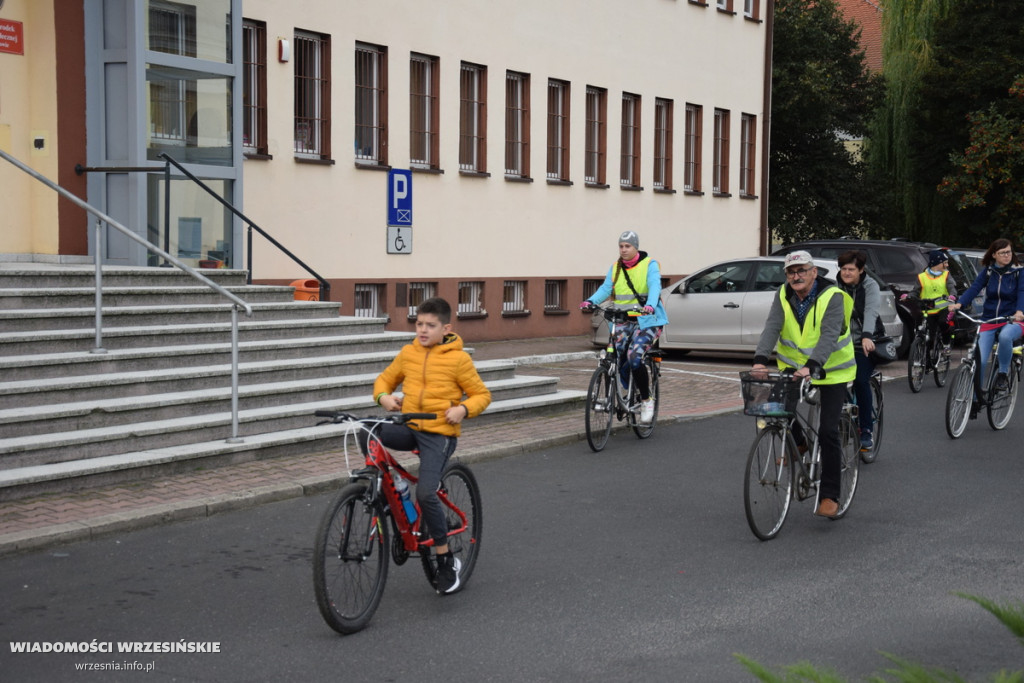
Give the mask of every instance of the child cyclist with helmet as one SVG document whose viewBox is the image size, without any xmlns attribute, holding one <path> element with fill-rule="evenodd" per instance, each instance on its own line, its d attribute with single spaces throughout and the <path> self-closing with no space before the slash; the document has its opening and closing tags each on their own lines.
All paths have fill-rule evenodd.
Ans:
<svg viewBox="0 0 1024 683">
<path fill-rule="evenodd" d="M 929 265 L 925 270 L 918 274 L 918 285 L 914 294 L 921 299 L 946 299 L 951 302 L 957 301 L 957 290 L 953 279 L 949 277 L 948 264 L 948 254 L 943 250 L 936 250 L 929 251 Z M 936 344 L 941 343 L 947 353 L 950 343 L 950 326 L 947 321 L 951 307 L 934 305 L 927 310 L 922 310 L 922 315 L 927 316 L 928 333 Z"/>
<path fill-rule="evenodd" d="M 479 376 L 470 356 L 463 348 L 462 338 L 451 331 L 451 306 L 445 299 L 435 297 L 423 301 L 417 308 L 415 340 L 401 349 L 395 359 L 376 379 L 373 390 L 376 402 L 389 412 L 435 413 L 437 418 L 431 421 L 419 420 L 403 425 L 383 423 L 373 428 L 373 434 L 385 447 L 403 451 L 419 450 L 420 464 L 416 495 L 427 531 L 434 542 L 438 569 L 437 590 L 440 594 L 452 593 L 459 588 L 460 562 L 449 552 L 445 512 L 437 493 L 446 463 L 455 450 L 462 420 L 481 414 L 491 402 L 491 395 Z M 360 435 L 360 446 L 365 454 L 369 436 L 364 431 Z M 404 393 L 400 397 L 392 393 L 400 384 Z"/>
<path fill-rule="evenodd" d="M 643 307 L 642 315 L 622 323 L 616 323 L 612 333 L 612 339 L 617 354 L 628 361 L 622 365 L 623 376 L 619 378 L 624 386 L 628 386 L 628 375 L 624 374 L 631 371 L 642 400 L 640 418 L 640 423 L 649 424 L 654 418 L 654 400 L 651 395 L 649 378 L 643 362 L 643 357 L 660 335 L 663 327 L 669 320 L 660 299 L 661 279 L 659 263 L 651 258 L 647 252 L 639 250 L 639 237 L 635 231 L 627 230 L 619 236 L 619 258 L 610 268 L 602 284 L 594 294 L 580 304 L 580 310 L 589 311 L 597 304 L 612 296 L 616 308 L 628 309 L 638 305 Z"/>
</svg>

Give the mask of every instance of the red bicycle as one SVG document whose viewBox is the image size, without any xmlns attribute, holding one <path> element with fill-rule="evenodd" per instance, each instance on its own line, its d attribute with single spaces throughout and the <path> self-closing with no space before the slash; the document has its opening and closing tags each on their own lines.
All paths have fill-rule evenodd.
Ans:
<svg viewBox="0 0 1024 683">
<path fill-rule="evenodd" d="M 436 561 L 430 550 L 435 541 L 420 531 L 422 518 L 415 496 L 402 497 L 395 483 L 403 480 L 414 485 L 417 481 L 374 436 L 373 427 L 384 422 L 399 424 L 418 419 L 435 419 L 435 414 L 411 413 L 368 419 L 337 411 L 317 411 L 315 416 L 329 418 L 319 424 L 348 423 L 352 428 L 344 440 L 347 466 L 349 437 L 361 431 L 369 432 L 365 467 L 351 472 L 350 482 L 341 489 L 325 512 L 316 534 L 314 554 L 314 588 L 319 611 L 329 626 L 339 633 L 350 634 L 365 628 L 378 607 L 384 591 L 390 560 L 401 566 L 413 555 L 418 555 L 428 581 L 436 588 Z M 460 591 L 473 572 L 479 549 L 482 517 L 479 487 L 469 467 L 457 462 L 449 462 L 443 474 L 438 494 L 446 509 L 449 549 L 461 563 L 459 571 Z"/>
</svg>

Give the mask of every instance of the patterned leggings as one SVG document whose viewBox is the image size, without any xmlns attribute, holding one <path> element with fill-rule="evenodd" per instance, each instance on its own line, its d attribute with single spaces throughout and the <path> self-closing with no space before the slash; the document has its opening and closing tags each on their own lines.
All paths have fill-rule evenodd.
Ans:
<svg viewBox="0 0 1024 683">
<path fill-rule="evenodd" d="M 635 383 L 643 400 L 650 399 L 650 391 L 648 374 L 642 362 L 644 355 L 659 337 L 662 331 L 662 327 L 640 329 L 636 322 L 631 321 L 614 325 L 612 341 L 617 353 L 621 357 L 625 354 L 626 362 L 622 365 L 620 379 L 624 387 L 628 386 L 629 378 L 628 372 L 632 371 Z"/>
</svg>

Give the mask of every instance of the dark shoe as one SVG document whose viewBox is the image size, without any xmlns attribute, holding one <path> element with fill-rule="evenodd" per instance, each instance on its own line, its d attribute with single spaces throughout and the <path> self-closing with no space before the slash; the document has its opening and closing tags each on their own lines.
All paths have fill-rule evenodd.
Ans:
<svg viewBox="0 0 1024 683">
<path fill-rule="evenodd" d="M 818 508 L 815 512 L 816 516 L 833 517 L 838 513 L 838 502 L 830 498 L 825 498 L 820 501 Z"/>
<path fill-rule="evenodd" d="M 974 400 L 972 402 L 969 415 L 970 420 L 977 419 L 978 415 L 980 411 L 980 405 L 978 401 Z"/>
<path fill-rule="evenodd" d="M 1006 373 L 1000 372 L 997 376 L 995 382 L 995 391 L 1001 392 L 1008 390 L 1008 378 Z"/>
<path fill-rule="evenodd" d="M 443 554 L 436 555 L 437 567 L 437 584 L 436 589 L 439 594 L 449 594 L 454 592 L 460 587 L 460 582 L 459 573 L 461 569 L 461 561 L 450 552 Z"/>
</svg>

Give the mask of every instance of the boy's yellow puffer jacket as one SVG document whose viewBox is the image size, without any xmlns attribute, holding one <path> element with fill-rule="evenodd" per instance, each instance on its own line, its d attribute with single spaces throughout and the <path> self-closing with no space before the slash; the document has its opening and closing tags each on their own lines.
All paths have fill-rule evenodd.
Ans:
<svg viewBox="0 0 1024 683">
<path fill-rule="evenodd" d="M 450 407 L 462 405 L 469 410 L 467 417 L 475 417 L 484 411 L 491 401 L 491 394 L 480 378 L 469 354 L 464 351 L 462 338 L 450 332 L 441 343 L 429 348 L 422 346 L 418 339 L 403 347 L 389 366 L 379 375 L 374 384 L 373 395 L 393 392 L 401 384 L 403 393 L 402 412 L 437 413 L 437 419 L 430 421 L 413 421 L 408 426 L 421 431 L 458 437 L 461 432 L 460 425 L 448 424 L 443 414 Z"/>
</svg>

